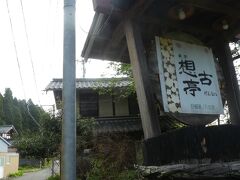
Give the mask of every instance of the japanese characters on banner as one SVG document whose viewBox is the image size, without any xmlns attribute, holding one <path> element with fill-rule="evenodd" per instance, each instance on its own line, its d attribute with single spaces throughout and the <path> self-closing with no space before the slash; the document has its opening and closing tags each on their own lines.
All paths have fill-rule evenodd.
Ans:
<svg viewBox="0 0 240 180">
<path fill-rule="evenodd" d="M 159 69 L 161 90 L 164 108 L 164 112 L 171 112 L 199 114 L 219 114 L 223 113 L 223 108 L 218 82 L 212 51 L 207 47 L 201 46 L 180 41 L 156 37 L 156 43 L 158 63 Z"/>
</svg>

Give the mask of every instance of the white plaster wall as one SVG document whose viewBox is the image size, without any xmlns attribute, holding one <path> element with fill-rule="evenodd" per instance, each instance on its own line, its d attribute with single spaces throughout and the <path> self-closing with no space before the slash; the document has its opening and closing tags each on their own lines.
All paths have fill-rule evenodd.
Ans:
<svg viewBox="0 0 240 180">
<path fill-rule="evenodd" d="M 99 117 L 104 117 L 113 116 L 112 98 L 111 96 L 103 95 L 99 95 Z"/>
<path fill-rule="evenodd" d="M 116 99 L 115 102 L 115 115 L 118 116 L 125 116 L 129 115 L 128 99 L 126 98 L 122 98 L 120 99 Z"/>
</svg>

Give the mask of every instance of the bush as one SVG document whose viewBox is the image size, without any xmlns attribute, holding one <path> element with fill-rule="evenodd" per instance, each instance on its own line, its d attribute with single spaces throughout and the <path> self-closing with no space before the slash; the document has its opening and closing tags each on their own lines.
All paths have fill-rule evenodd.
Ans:
<svg viewBox="0 0 240 180">
<path fill-rule="evenodd" d="M 94 159 L 92 163 L 93 166 L 90 172 L 89 172 L 87 176 L 87 180 L 103 180 L 101 179 L 108 180 L 113 180 L 111 179 L 118 180 L 132 180 L 139 179 L 138 177 L 138 173 L 134 170 L 126 170 L 118 171 L 115 164 L 110 164 L 107 168 L 104 164 L 104 161 L 99 159 L 98 160 Z"/>
<path fill-rule="evenodd" d="M 9 174 L 9 177 L 16 177 L 23 176 L 23 174 L 24 174 L 22 170 L 20 170 L 15 173 L 13 173 Z"/>
<path fill-rule="evenodd" d="M 133 166 L 136 162 L 136 152 L 135 141 L 128 136 L 121 134 L 112 135 L 96 136 L 93 134 L 93 130 L 96 124 L 94 119 L 88 118 L 82 118 L 77 120 L 77 156 L 78 154 L 77 163 L 77 175 L 79 179 L 99 180 L 103 179 L 107 180 L 114 179 L 124 179 L 128 180 L 135 179 L 136 172 L 132 170 Z M 91 153 L 87 155 L 84 153 L 84 149 L 91 149 Z"/>
<path fill-rule="evenodd" d="M 133 180 L 140 179 L 138 173 L 134 170 L 126 170 L 122 172 L 121 172 L 117 178 L 119 180 Z"/>
<path fill-rule="evenodd" d="M 53 175 L 55 176 L 51 176 L 46 180 L 60 180 L 60 175 Z"/>
<path fill-rule="evenodd" d="M 21 166 L 19 167 L 19 171 L 22 171 L 23 173 L 30 172 L 34 172 L 40 170 L 40 168 L 27 165 L 23 165 L 25 166 Z"/>
<path fill-rule="evenodd" d="M 118 170 L 116 171 L 121 171 L 133 167 L 134 163 L 136 163 L 136 154 L 135 141 L 126 136 L 122 135 L 117 135 L 113 136 L 105 136 L 99 137 L 96 139 L 95 146 L 95 151 L 97 158 L 104 159 L 103 166 L 107 167 L 109 165 L 113 166 Z"/>
</svg>

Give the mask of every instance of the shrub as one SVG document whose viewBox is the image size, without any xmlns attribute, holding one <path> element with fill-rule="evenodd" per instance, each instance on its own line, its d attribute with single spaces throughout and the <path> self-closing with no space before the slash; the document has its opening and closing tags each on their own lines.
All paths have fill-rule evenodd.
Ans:
<svg viewBox="0 0 240 180">
<path fill-rule="evenodd" d="M 22 170 L 20 170 L 14 173 L 9 174 L 9 177 L 18 177 L 23 175 L 24 174 Z"/>
<path fill-rule="evenodd" d="M 97 138 L 95 144 L 95 152 L 97 157 L 104 159 L 103 165 L 107 167 L 109 165 L 113 166 L 119 171 L 129 168 L 133 168 L 134 163 L 136 163 L 136 153 L 135 144 L 134 140 L 133 140 L 126 136 L 122 135 L 117 135 L 113 136 L 102 136 Z"/>
<path fill-rule="evenodd" d="M 60 180 L 60 175 L 53 175 L 55 176 L 51 176 L 46 180 Z"/>
</svg>

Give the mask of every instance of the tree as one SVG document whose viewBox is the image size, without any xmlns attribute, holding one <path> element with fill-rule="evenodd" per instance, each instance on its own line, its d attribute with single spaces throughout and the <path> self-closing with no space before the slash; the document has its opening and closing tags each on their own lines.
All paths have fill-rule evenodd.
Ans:
<svg viewBox="0 0 240 180">
<path fill-rule="evenodd" d="M 33 157 L 37 159 L 39 159 L 43 161 L 45 158 L 49 158 L 57 156 L 60 152 L 61 129 L 60 127 L 61 123 L 61 119 L 48 116 L 48 115 L 44 114 L 42 117 L 40 127 L 38 131 L 25 133 L 20 136 L 16 138 L 14 144 L 18 150 L 18 151 L 22 157 L 32 158 Z"/>
<path fill-rule="evenodd" d="M 3 111 L 4 98 L 0 92 L 0 124 L 4 124 L 4 109 Z"/>
<path fill-rule="evenodd" d="M 13 111 L 14 111 L 13 108 L 13 103 L 14 105 L 13 101 L 12 90 L 11 92 L 10 88 L 6 88 L 5 91 L 3 104 L 4 116 L 4 122 L 7 124 L 13 124 L 13 118 L 14 120 Z"/>
</svg>

